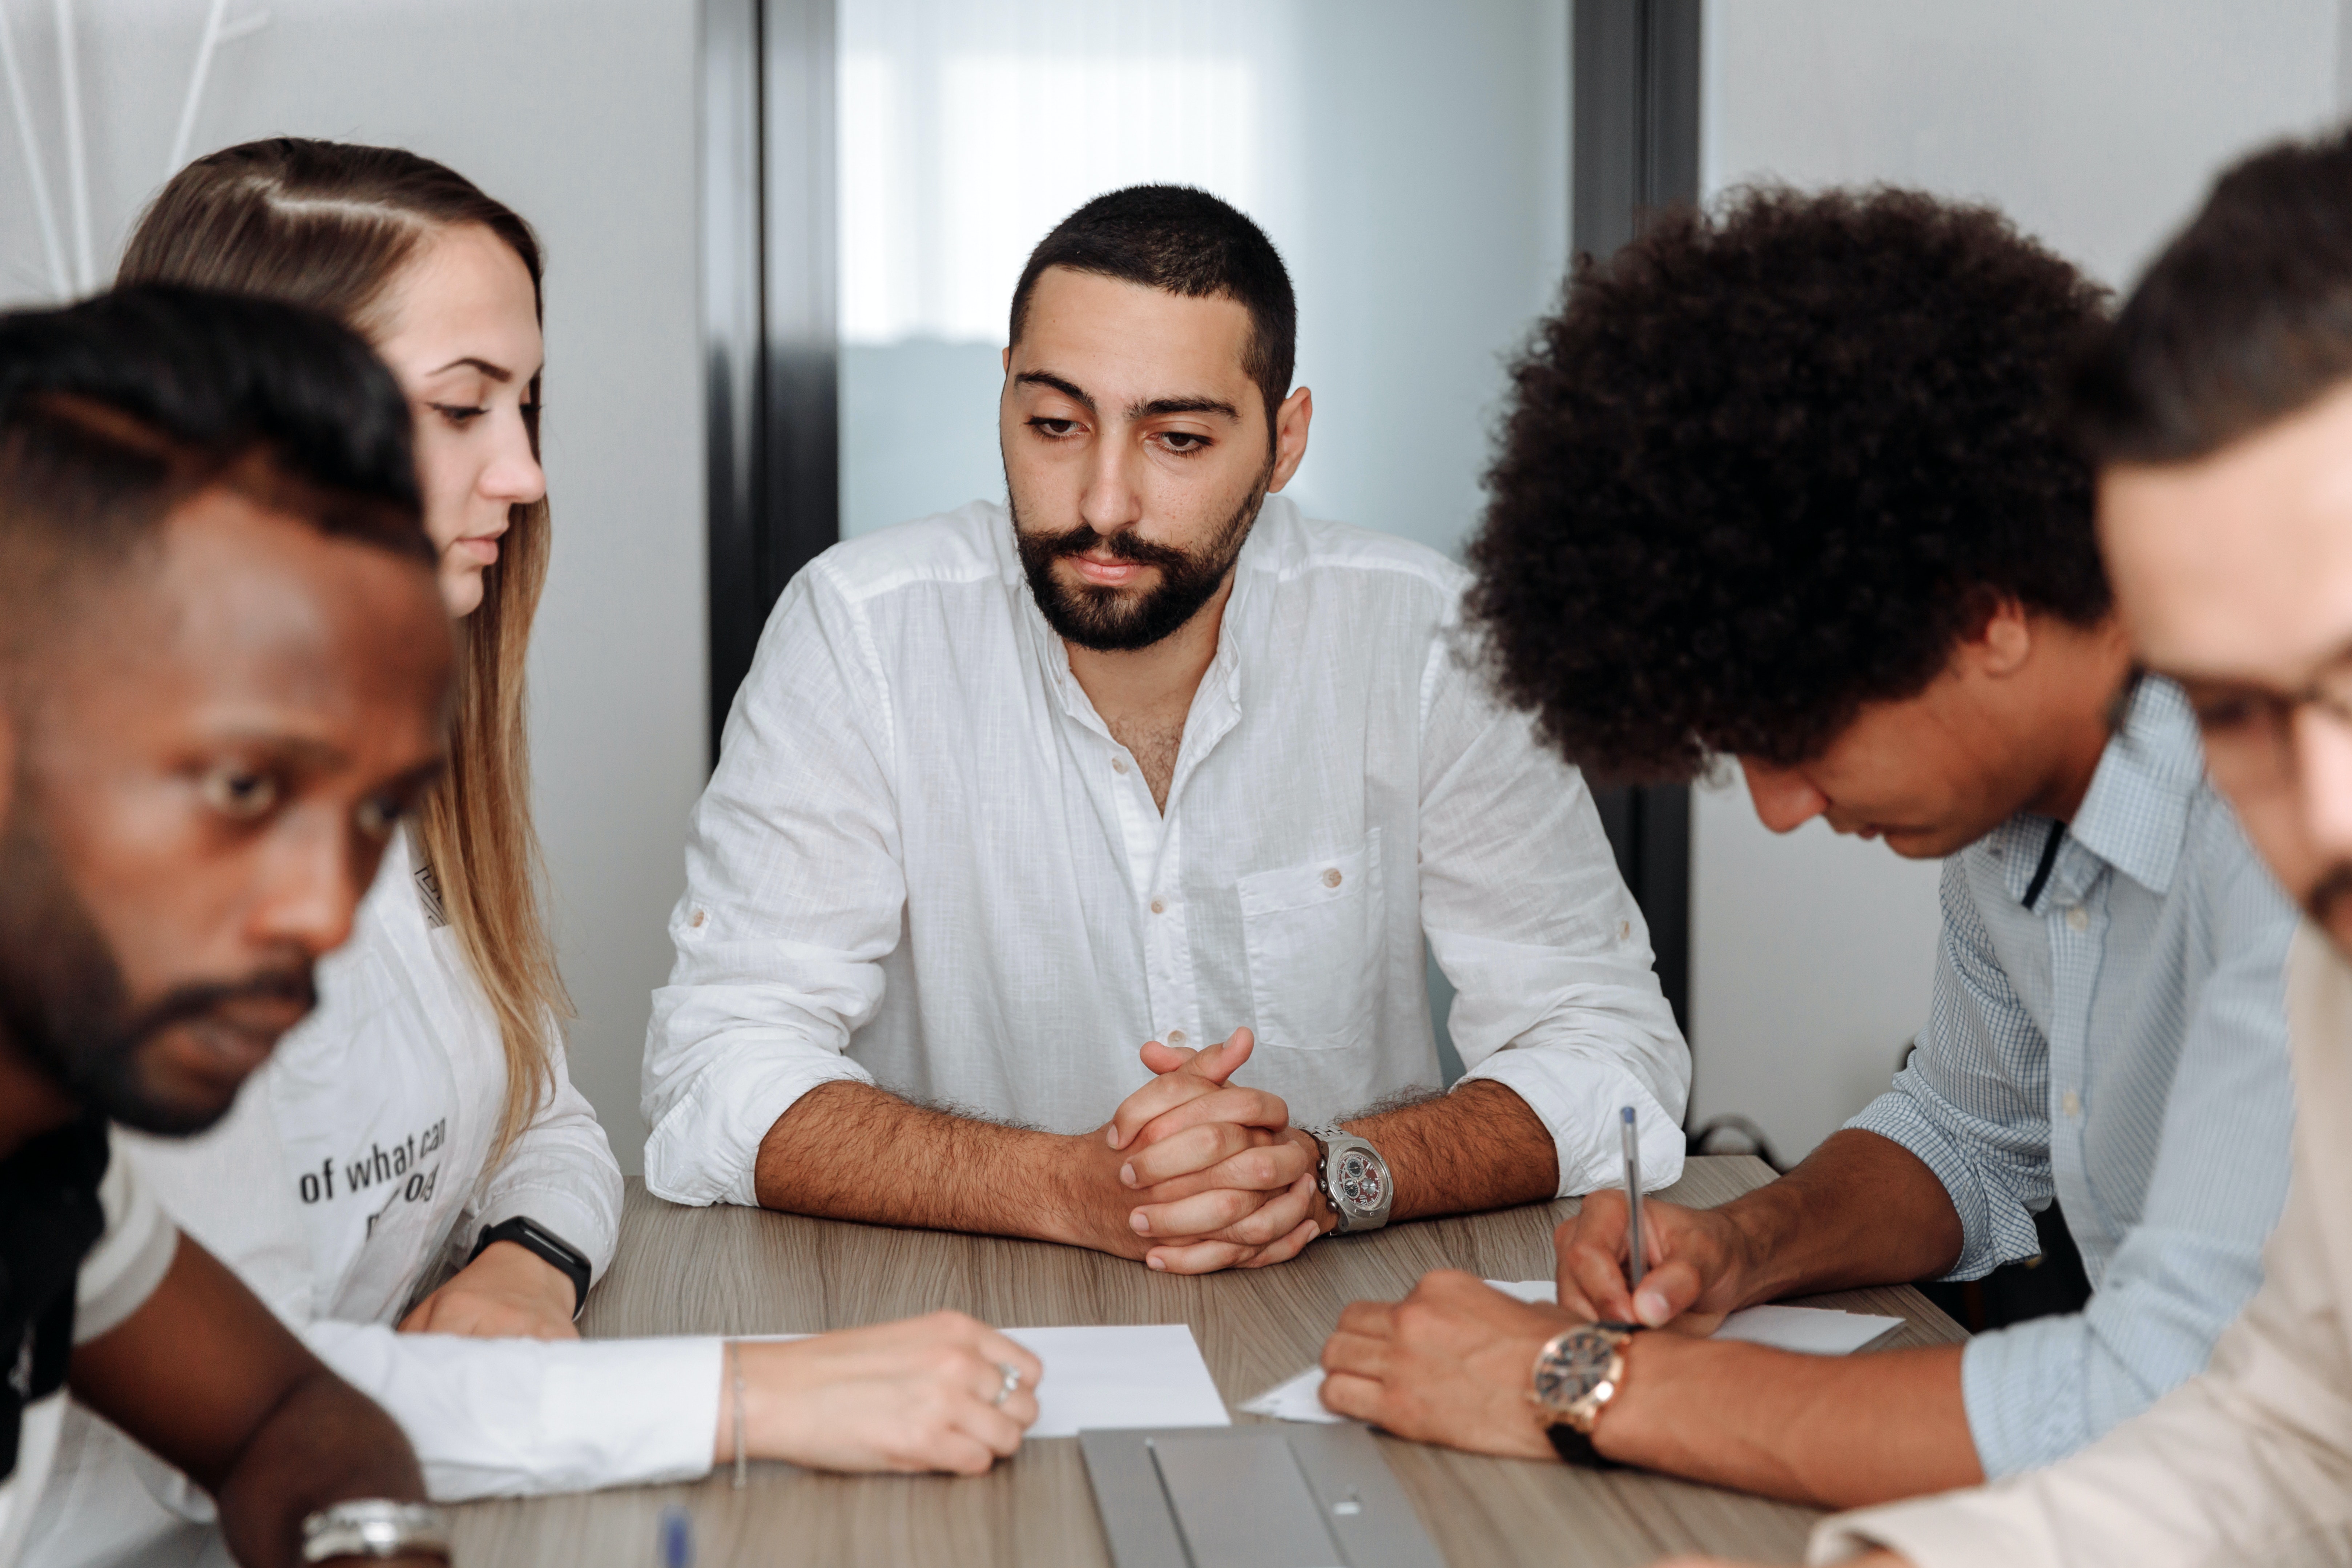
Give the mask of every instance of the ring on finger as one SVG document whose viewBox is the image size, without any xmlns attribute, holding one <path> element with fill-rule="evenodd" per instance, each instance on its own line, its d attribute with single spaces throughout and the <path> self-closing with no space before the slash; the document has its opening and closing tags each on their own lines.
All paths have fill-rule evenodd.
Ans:
<svg viewBox="0 0 2352 1568">
<path fill-rule="evenodd" d="M 993 1406 L 1000 1406 L 1020 1387 L 1021 1376 L 1019 1369 L 1011 1363 L 998 1363 L 998 1369 L 1002 1375 L 1002 1384 L 989 1403 Z"/>
</svg>

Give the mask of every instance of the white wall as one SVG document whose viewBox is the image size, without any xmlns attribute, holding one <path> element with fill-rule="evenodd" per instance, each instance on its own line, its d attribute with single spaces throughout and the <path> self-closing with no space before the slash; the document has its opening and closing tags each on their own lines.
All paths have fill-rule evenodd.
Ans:
<svg viewBox="0 0 2352 1568">
<path fill-rule="evenodd" d="M 1706 15 L 1702 182 L 1709 193 L 1768 177 L 1803 185 L 1889 181 L 1992 202 L 2100 279 L 2121 287 L 2194 208 L 2211 175 L 2241 152 L 2278 134 L 2312 129 L 2338 113 L 2338 0 L 1710 0 Z M 1760 828 L 1738 786 L 1695 796 L 1692 1030 L 1696 1062 L 1696 1114 L 1745 1111 L 1760 1122 L 1785 1157 L 1803 1153 L 1883 1087 L 1897 1049 L 1924 1021 L 1936 931 L 1936 866 L 1906 864 L 1878 846 L 1839 841 L 1818 823 L 1780 840 Z"/>
<path fill-rule="evenodd" d="M 582 1016 L 572 1032 L 572 1070 L 601 1112 L 625 1169 L 637 1170 L 644 1138 L 635 1099 L 648 993 L 667 973 L 667 912 L 681 883 L 683 822 L 704 777 L 706 662 L 701 394 L 698 369 L 699 8 L 689 0 L 268 0 L 268 25 L 220 51 L 191 147 L 197 152 L 274 132 L 401 144 L 448 163 L 522 212 L 548 249 L 546 446 L 557 551 L 531 660 L 539 820 L 550 858 L 563 968 Z M 102 279 L 140 206 L 163 177 L 206 0 L 81 0 L 79 36 L 95 264 Z M 0 303 L 51 297 L 13 114 L 0 115 Z M 65 164 L 50 5 L 2 0 L 27 70 L 36 130 L 58 190 Z"/>
</svg>

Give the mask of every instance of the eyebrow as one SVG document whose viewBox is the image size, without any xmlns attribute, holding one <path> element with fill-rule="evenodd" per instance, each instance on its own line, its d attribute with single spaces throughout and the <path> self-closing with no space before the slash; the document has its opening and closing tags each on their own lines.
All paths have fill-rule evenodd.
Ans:
<svg viewBox="0 0 2352 1568">
<path fill-rule="evenodd" d="M 465 366 L 475 369 L 497 383 L 504 384 L 514 380 L 513 372 L 476 356 L 464 356 L 426 374 L 430 375 L 438 375 Z"/>
<path fill-rule="evenodd" d="M 1181 414 L 1210 414 L 1236 424 L 1240 422 L 1239 411 L 1232 403 L 1218 398 L 1196 397 L 1166 397 L 1132 403 L 1123 411 L 1129 421 Z M 1077 402 L 1090 413 L 1097 412 L 1094 398 L 1076 384 L 1061 376 L 1046 371 L 1024 371 L 1014 377 L 1015 384 L 1046 386 Z"/>
</svg>

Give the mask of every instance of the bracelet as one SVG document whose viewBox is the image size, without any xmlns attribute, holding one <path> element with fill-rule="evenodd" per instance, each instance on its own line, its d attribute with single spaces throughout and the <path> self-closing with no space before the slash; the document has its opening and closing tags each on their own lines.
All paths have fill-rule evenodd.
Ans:
<svg viewBox="0 0 2352 1568">
<path fill-rule="evenodd" d="M 732 1415 L 734 1471 L 732 1484 L 734 1489 L 742 1489 L 747 1486 L 748 1464 L 745 1428 L 745 1399 L 747 1384 L 740 1369 L 740 1342 L 730 1341 L 728 1344 Z"/>
<path fill-rule="evenodd" d="M 400 1556 L 428 1555 L 448 1562 L 451 1556 L 447 1522 L 440 1510 L 427 1503 L 372 1499 L 341 1500 L 310 1514 L 303 1521 L 302 1563 L 312 1565 L 341 1558 L 385 1559 Z"/>
</svg>

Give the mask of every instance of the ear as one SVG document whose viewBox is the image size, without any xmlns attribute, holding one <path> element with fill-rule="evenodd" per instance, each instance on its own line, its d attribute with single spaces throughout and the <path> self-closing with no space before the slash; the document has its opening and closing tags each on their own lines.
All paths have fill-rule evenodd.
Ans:
<svg viewBox="0 0 2352 1568">
<path fill-rule="evenodd" d="M 2004 596 L 1994 602 L 1978 629 L 1963 638 L 1956 653 L 1956 660 L 1981 674 L 1998 679 L 2014 675 L 2029 662 L 2033 652 L 2034 637 L 2031 618 L 2022 603 L 2013 597 Z"/>
<path fill-rule="evenodd" d="M 1001 351 L 1000 359 L 1001 370 L 1009 376 L 1010 372 L 1010 344 Z"/>
<path fill-rule="evenodd" d="M 1268 486 L 1269 492 L 1279 492 L 1289 481 L 1305 456 L 1313 411 L 1311 389 L 1301 387 L 1295 389 L 1281 404 L 1276 414 L 1276 460 Z"/>
</svg>

